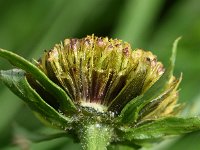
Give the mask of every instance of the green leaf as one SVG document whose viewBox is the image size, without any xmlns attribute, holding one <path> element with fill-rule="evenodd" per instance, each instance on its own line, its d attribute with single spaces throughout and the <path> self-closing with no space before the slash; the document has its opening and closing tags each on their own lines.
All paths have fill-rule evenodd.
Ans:
<svg viewBox="0 0 200 150">
<path fill-rule="evenodd" d="M 155 121 L 143 123 L 142 124 L 132 128 L 121 128 L 121 134 L 125 140 L 131 141 L 136 140 L 136 141 L 143 140 L 153 140 L 161 138 L 168 135 L 177 135 L 187 133 L 198 130 L 200 129 L 200 118 L 198 117 L 189 118 L 185 118 L 167 117 L 169 118 L 159 119 Z"/>
<path fill-rule="evenodd" d="M 145 93 L 144 94 L 137 97 L 130 101 L 123 109 L 119 117 L 121 122 L 126 123 L 134 122 L 138 119 L 139 115 L 139 113 L 147 104 L 156 99 L 162 94 L 165 93 L 166 89 L 166 87 L 170 79 L 173 75 L 173 73 L 175 62 L 177 46 L 178 42 L 180 39 L 181 38 L 177 38 L 174 43 L 173 46 L 172 51 L 172 55 L 170 59 L 170 63 L 168 68 L 167 69 L 157 82 Z"/>
<path fill-rule="evenodd" d="M 64 128 L 68 126 L 70 124 L 71 120 L 63 115 L 61 114 L 43 100 L 34 89 L 32 89 L 26 79 L 24 70 L 18 69 L 14 69 L 12 70 L 4 71 L 0 71 L 0 80 L 2 80 L 8 87 L 13 92 L 18 96 L 24 101 L 25 101 L 28 106 L 40 117 L 43 118 L 43 121 L 55 127 Z"/>
<path fill-rule="evenodd" d="M 75 106 L 69 97 L 65 92 L 63 89 L 58 86 L 53 82 L 39 69 L 34 65 L 25 59 L 21 57 L 18 55 L 6 50 L 0 49 L 0 56 L 4 58 L 9 61 L 9 62 L 15 66 L 20 68 L 29 73 L 37 80 L 38 80 L 43 87 L 50 93 L 54 92 L 56 96 L 55 97 L 60 104 L 61 110 L 64 112 L 76 111 L 76 107 Z"/>
<path fill-rule="evenodd" d="M 186 148 L 187 147 L 191 150 L 199 150 L 200 148 L 200 141 L 199 143 L 200 135 L 200 131 L 195 131 L 197 132 L 193 132 L 185 135 L 179 138 L 175 141 L 172 141 L 172 142 L 162 146 L 162 150 L 182 150 Z M 154 150 L 153 148 L 152 150 Z M 157 150 L 159 150 L 158 148 Z"/>
</svg>

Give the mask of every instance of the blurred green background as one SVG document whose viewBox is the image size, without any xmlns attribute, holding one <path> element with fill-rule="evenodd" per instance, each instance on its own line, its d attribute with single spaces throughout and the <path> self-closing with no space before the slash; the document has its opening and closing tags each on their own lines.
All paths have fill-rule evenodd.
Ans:
<svg viewBox="0 0 200 150">
<path fill-rule="evenodd" d="M 183 81 L 181 84 L 180 101 L 187 103 L 187 111 L 184 112 L 186 116 L 193 114 L 198 115 L 200 107 L 200 83 L 200 0 L 16 0 L 0 0 L 0 47 L 17 53 L 30 60 L 39 57 L 45 49 L 50 49 L 54 44 L 59 42 L 66 38 L 74 37 L 80 38 L 94 33 L 97 36 L 106 36 L 114 38 L 118 38 L 131 43 L 133 49 L 140 48 L 151 51 L 158 56 L 158 59 L 166 65 L 170 56 L 172 44 L 177 37 L 182 36 L 182 39 L 179 44 L 175 71 L 175 75 L 179 76 L 183 71 Z M 32 150 L 76 149 L 80 149 L 80 145 L 67 138 L 60 138 L 46 142 L 34 143 L 30 143 L 26 140 L 25 136 L 35 136 L 31 133 L 43 132 L 48 133 L 52 133 L 53 131 L 42 125 L 34 116 L 21 100 L 13 94 L 0 82 L 0 150 L 13 150 L 22 149 L 26 150 L 28 144 Z M 148 149 L 182 150 L 186 148 L 190 150 L 200 149 L 200 132 L 196 132 L 180 137 L 162 142 Z M 12 68 L 7 61 L 0 59 L 0 69 L 7 69 Z"/>
</svg>

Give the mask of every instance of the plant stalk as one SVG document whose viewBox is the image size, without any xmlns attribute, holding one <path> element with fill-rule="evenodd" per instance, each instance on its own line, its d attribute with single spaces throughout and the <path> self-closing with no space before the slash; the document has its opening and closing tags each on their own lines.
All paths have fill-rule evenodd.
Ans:
<svg viewBox="0 0 200 150">
<path fill-rule="evenodd" d="M 83 150 L 107 150 L 107 148 L 106 148 L 109 144 L 112 136 L 113 130 L 113 129 L 106 125 L 105 125 L 98 123 L 93 123 L 95 124 L 90 124 L 84 125 L 84 127 L 81 132 L 82 134 L 81 138 L 81 142 Z"/>
</svg>

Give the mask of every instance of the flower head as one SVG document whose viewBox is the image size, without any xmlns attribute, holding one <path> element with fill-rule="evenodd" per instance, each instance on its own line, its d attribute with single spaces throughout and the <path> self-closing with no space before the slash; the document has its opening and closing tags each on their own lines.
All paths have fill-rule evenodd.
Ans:
<svg viewBox="0 0 200 150">
<path fill-rule="evenodd" d="M 177 89 L 182 78 L 176 79 L 173 75 L 173 71 L 176 48 L 178 40 L 174 41 L 173 54 L 168 68 L 164 69 L 162 63 L 157 60 L 156 56 L 149 51 L 145 51 L 140 49 L 133 50 L 129 44 L 117 39 L 111 39 L 99 37 L 93 35 L 80 39 L 65 39 L 63 43 L 57 44 L 49 51 L 45 51 L 42 57 L 34 64 L 15 54 L 6 50 L 0 49 L 0 56 L 5 58 L 21 69 L 16 69 L 0 72 L 0 78 L 13 92 L 24 100 L 29 106 L 44 122 L 69 132 L 76 140 L 81 141 L 83 148 L 97 149 L 100 144 L 105 147 L 109 144 L 116 144 L 116 143 L 141 145 L 145 142 L 154 141 L 164 136 L 184 133 L 196 130 L 200 128 L 200 118 L 189 118 L 189 119 L 174 117 L 180 109 L 182 105 L 177 104 L 178 94 Z"/>
<path fill-rule="evenodd" d="M 92 36 L 88 36 L 81 39 L 65 39 L 63 43 L 56 44 L 54 48 L 47 52 L 45 52 L 38 62 L 37 65 L 50 79 L 58 85 L 63 88 L 75 105 L 84 109 L 84 107 L 89 107 L 101 112 L 112 111 L 117 114 L 119 114 L 126 104 L 135 98 L 141 95 L 147 91 L 160 77 L 164 73 L 164 69 L 162 63 L 157 61 L 156 56 L 149 52 L 138 49 L 133 51 L 128 43 L 115 39 L 111 39 Z M 173 104 L 175 105 L 176 103 L 177 96 L 175 96 Z M 171 113 L 173 110 L 172 108 L 167 114 Z"/>
</svg>

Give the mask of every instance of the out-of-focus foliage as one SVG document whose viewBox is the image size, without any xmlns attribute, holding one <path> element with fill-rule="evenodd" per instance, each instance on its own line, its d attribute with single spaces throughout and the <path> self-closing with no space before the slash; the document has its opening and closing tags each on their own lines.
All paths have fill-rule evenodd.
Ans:
<svg viewBox="0 0 200 150">
<path fill-rule="evenodd" d="M 175 72 L 178 76 L 183 71 L 183 81 L 181 85 L 180 100 L 188 105 L 195 106 L 193 113 L 198 114 L 197 110 L 198 106 L 200 86 L 200 24 L 200 0 L 123 0 L 125 1 L 117 0 L 56 0 L 20 0 L 16 1 L 8 0 L 0 0 L 0 47 L 6 49 L 12 50 L 26 58 L 38 58 L 45 49 L 50 49 L 52 46 L 65 38 L 74 37 L 80 38 L 93 33 L 98 36 L 107 36 L 124 40 L 130 42 L 133 48 L 141 48 L 152 51 L 157 55 L 159 60 L 163 61 L 166 65 L 170 54 L 173 41 L 179 36 L 184 36 L 179 43 Z M 43 131 L 49 133 L 49 129 L 45 127 L 39 122 L 25 105 L 0 82 L 0 149 L 7 150 L 17 150 L 16 143 L 22 147 L 29 145 L 31 149 L 43 150 L 48 149 L 79 149 L 80 145 L 74 143 L 69 138 L 59 138 L 48 142 L 34 143 L 29 143 L 26 138 L 27 131 L 35 133 Z M 187 144 L 187 148 L 192 150 L 196 148 L 200 147 L 199 141 L 195 139 L 200 139 L 199 131 L 180 138 L 176 139 L 156 145 L 154 149 L 158 148 L 179 150 L 183 149 Z M 0 69 L 7 69 L 11 68 L 6 61 L 0 59 Z M 189 116 L 190 107 L 186 113 Z M 19 127 L 27 130 L 19 130 Z"/>
</svg>

